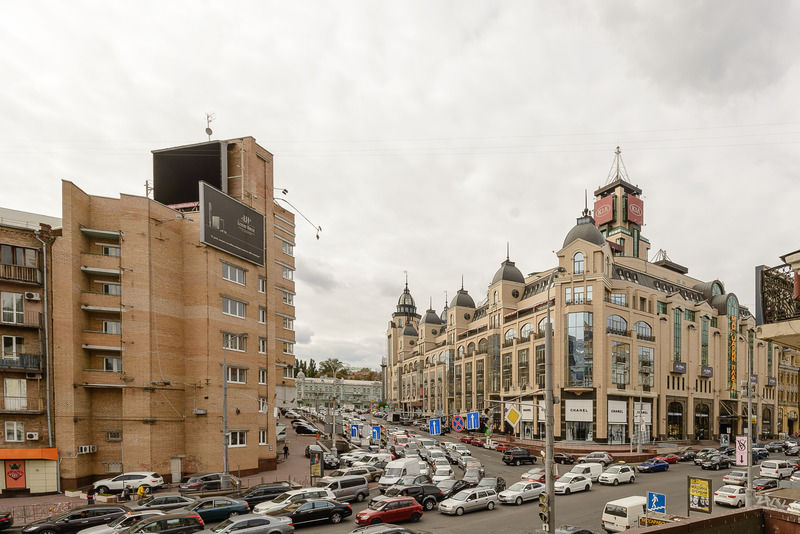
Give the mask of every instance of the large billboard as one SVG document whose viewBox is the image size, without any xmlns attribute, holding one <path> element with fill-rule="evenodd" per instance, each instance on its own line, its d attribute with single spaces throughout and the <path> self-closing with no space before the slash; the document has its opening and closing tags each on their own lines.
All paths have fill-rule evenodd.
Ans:
<svg viewBox="0 0 800 534">
<path fill-rule="evenodd" d="M 596 201 L 594 205 L 594 217 L 596 225 L 601 225 L 610 222 L 614 220 L 613 205 L 613 195 L 610 195 Z"/>
<path fill-rule="evenodd" d="M 201 241 L 208 245 L 255 264 L 263 266 L 265 262 L 265 220 L 263 215 L 204 182 L 200 182 L 199 188 L 200 213 L 202 222 L 201 231 Z"/>
<path fill-rule="evenodd" d="M 641 225 L 643 224 L 643 202 L 640 198 L 629 195 L 627 197 L 627 217 L 628 221 Z"/>
</svg>

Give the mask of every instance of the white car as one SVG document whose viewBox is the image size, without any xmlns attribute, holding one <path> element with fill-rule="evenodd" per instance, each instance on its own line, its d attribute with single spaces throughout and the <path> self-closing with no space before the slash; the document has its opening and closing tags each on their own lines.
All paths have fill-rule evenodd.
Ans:
<svg viewBox="0 0 800 534">
<path fill-rule="evenodd" d="M 142 510 L 138 511 L 133 511 L 119 517 L 108 523 L 80 530 L 78 534 L 115 534 L 132 526 L 141 520 L 149 518 L 158 515 L 163 515 L 165 512 L 161 510 Z"/>
<path fill-rule="evenodd" d="M 545 486 L 537 482 L 527 482 L 521 481 L 513 484 L 505 490 L 499 493 L 498 498 L 501 503 L 521 505 L 525 501 L 538 499 L 539 495 L 545 490 Z"/>
<path fill-rule="evenodd" d="M 635 473 L 633 467 L 626 465 L 612 465 L 598 477 L 598 482 L 602 484 L 611 484 L 616 486 L 620 483 L 633 483 L 635 480 Z"/>
<path fill-rule="evenodd" d="M 291 490 L 283 493 L 268 501 L 257 504 L 253 509 L 253 513 L 261 515 L 265 515 L 273 511 L 278 510 L 291 503 L 295 503 L 302 500 L 321 499 L 336 500 L 335 494 L 329 488 L 313 487 L 301 488 L 303 489 Z"/>
<path fill-rule="evenodd" d="M 423 460 L 420 460 L 419 463 L 420 468 L 419 469 L 420 474 L 425 475 L 430 475 L 430 469 L 428 465 L 428 463 Z"/>
<path fill-rule="evenodd" d="M 734 507 L 740 507 L 745 505 L 745 488 L 741 486 L 731 485 L 724 485 L 714 492 L 714 497 L 713 499 L 715 504 L 723 504 Z"/>
<path fill-rule="evenodd" d="M 572 473 L 567 473 L 554 482 L 554 489 L 556 494 L 563 494 L 568 495 L 571 493 L 578 491 L 589 491 L 592 486 L 592 482 L 590 478 L 583 475 Z"/>
<path fill-rule="evenodd" d="M 791 503 L 790 503 L 788 507 L 787 506 L 787 511 L 796 513 L 800 513 L 800 501 L 795 501 Z"/>
<path fill-rule="evenodd" d="M 734 470 L 731 471 L 723 477 L 722 482 L 727 485 L 734 485 L 741 486 L 745 485 L 747 478 L 747 473 L 744 471 L 740 471 Z"/>
<path fill-rule="evenodd" d="M 436 469 L 432 478 L 432 483 L 437 484 L 442 481 L 455 478 L 451 467 L 448 465 L 446 466 L 441 466 Z"/>
<path fill-rule="evenodd" d="M 795 472 L 797 473 L 792 474 L 789 480 L 793 482 L 800 482 L 800 472 Z"/>
<path fill-rule="evenodd" d="M 142 485 L 148 494 L 152 489 L 160 488 L 164 483 L 163 479 L 159 474 L 152 472 L 127 472 L 112 478 L 103 479 L 95 482 L 93 486 L 97 492 L 103 494 L 111 492 L 121 492 L 126 485 L 135 491 Z"/>
</svg>

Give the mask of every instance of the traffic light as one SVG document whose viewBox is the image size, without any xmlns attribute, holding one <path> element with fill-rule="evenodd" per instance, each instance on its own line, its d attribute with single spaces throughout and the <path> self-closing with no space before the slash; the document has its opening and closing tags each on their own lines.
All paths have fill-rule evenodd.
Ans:
<svg viewBox="0 0 800 534">
<path fill-rule="evenodd" d="M 547 493 L 542 492 L 539 496 L 539 516 L 542 522 L 542 530 L 546 532 L 550 532 L 550 510 L 549 501 Z"/>
</svg>

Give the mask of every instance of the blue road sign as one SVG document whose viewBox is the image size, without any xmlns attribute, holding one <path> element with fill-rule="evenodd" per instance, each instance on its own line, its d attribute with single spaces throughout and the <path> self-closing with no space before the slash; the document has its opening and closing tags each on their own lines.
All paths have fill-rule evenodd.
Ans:
<svg viewBox="0 0 800 534">
<path fill-rule="evenodd" d="M 480 417 L 479 412 L 475 411 L 476 412 L 468 412 L 466 416 L 466 425 L 468 430 L 478 430 L 480 427 Z"/>
<path fill-rule="evenodd" d="M 372 439 L 376 440 L 380 440 L 381 438 L 381 427 L 379 426 L 372 426 L 371 437 Z"/>
<path fill-rule="evenodd" d="M 652 492 L 648 492 L 648 496 L 647 501 L 648 511 L 666 513 L 666 498 L 665 494 L 660 494 Z"/>
<path fill-rule="evenodd" d="M 441 433 L 441 424 L 439 419 L 430 419 L 429 422 L 429 431 L 430 435 L 440 435 Z"/>
<path fill-rule="evenodd" d="M 350 436 L 353 438 L 357 438 L 360 436 L 359 431 L 359 425 L 352 424 L 350 428 Z"/>
</svg>

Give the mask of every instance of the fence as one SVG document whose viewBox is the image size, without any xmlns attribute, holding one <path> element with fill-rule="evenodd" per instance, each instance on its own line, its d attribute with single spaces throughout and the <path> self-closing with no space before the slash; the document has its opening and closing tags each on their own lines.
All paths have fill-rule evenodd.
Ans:
<svg viewBox="0 0 800 534">
<path fill-rule="evenodd" d="M 67 511 L 71 509 L 75 506 L 85 504 L 81 502 L 77 503 L 67 501 L 63 502 L 35 504 L 9 507 L 13 517 L 15 526 L 27 524 L 37 520 L 46 518 L 52 515 Z"/>
</svg>

